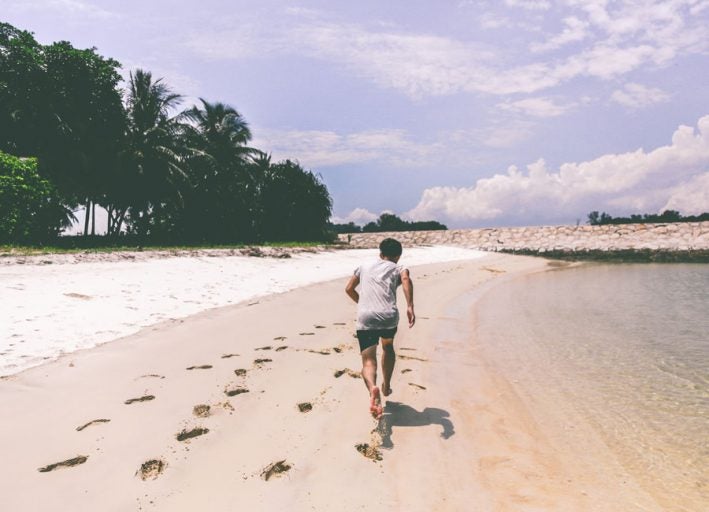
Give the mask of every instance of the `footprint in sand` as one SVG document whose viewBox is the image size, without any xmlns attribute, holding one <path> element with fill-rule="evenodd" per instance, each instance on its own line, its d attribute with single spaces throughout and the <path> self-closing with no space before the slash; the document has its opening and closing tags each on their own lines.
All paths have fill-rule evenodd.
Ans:
<svg viewBox="0 0 709 512">
<path fill-rule="evenodd" d="M 317 350 L 309 349 L 308 352 L 323 355 L 330 355 L 330 353 L 329 349 L 325 349 Z"/>
<path fill-rule="evenodd" d="M 226 388 L 224 391 L 225 394 L 230 397 L 236 396 L 240 394 L 247 393 L 249 392 L 249 389 L 242 387 L 237 387 L 232 389 Z"/>
<path fill-rule="evenodd" d="M 325 326 L 321 325 L 315 325 L 314 328 L 318 329 L 322 329 L 326 328 Z"/>
<path fill-rule="evenodd" d="M 157 374 L 146 374 L 141 376 L 137 378 L 153 378 L 164 379 L 165 377 L 161 375 Z"/>
<path fill-rule="evenodd" d="M 425 362 L 429 361 L 427 359 L 411 356 L 404 355 L 399 353 L 397 357 L 400 359 L 407 360 L 413 360 Z"/>
<path fill-rule="evenodd" d="M 406 368 L 404 369 L 402 369 L 401 372 L 403 374 L 407 373 L 412 371 L 412 369 Z"/>
<path fill-rule="evenodd" d="M 299 335 L 304 336 L 310 336 L 316 334 L 312 332 L 302 332 L 300 333 L 299 334 Z"/>
<path fill-rule="evenodd" d="M 355 445 L 356 450 L 360 453 L 365 457 L 370 459 L 375 462 L 383 460 L 382 454 L 380 450 L 376 446 L 365 443 L 362 443 Z"/>
<path fill-rule="evenodd" d="M 313 408 L 313 407 L 312 403 L 308 402 L 303 402 L 296 405 L 301 413 L 305 413 L 310 412 Z"/>
<path fill-rule="evenodd" d="M 220 357 L 224 359 L 229 358 L 239 356 L 239 354 L 225 354 Z"/>
<path fill-rule="evenodd" d="M 424 390 L 428 389 L 427 388 L 421 385 L 414 383 L 409 383 L 409 385 L 418 389 Z"/>
<path fill-rule="evenodd" d="M 154 480 L 163 472 L 167 464 L 163 460 L 157 459 L 153 459 L 142 463 L 135 476 L 139 476 L 143 481 L 150 479 Z"/>
<path fill-rule="evenodd" d="M 106 423 L 112 421 L 109 419 L 97 419 L 89 422 L 81 426 L 76 428 L 77 431 L 81 431 L 90 426 L 96 424 L 102 423 Z"/>
<path fill-rule="evenodd" d="M 272 346 L 262 346 L 264 347 L 260 347 L 253 349 L 256 350 L 271 350 L 272 348 Z"/>
<path fill-rule="evenodd" d="M 206 365 L 202 365 L 187 367 L 186 370 L 207 369 L 210 369 L 214 367 L 212 365 L 204 364 Z"/>
<path fill-rule="evenodd" d="M 282 341 L 288 338 L 285 336 L 279 336 L 272 339 L 275 341 Z"/>
<path fill-rule="evenodd" d="M 333 325 L 342 326 L 346 325 L 346 323 L 342 322 L 334 322 Z"/>
<path fill-rule="evenodd" d="M 418 350 L 417 349 L 408 347 L 399 347 L 399 350 L 414 351 Z"/>
<path fill-rule="evenodd" d="M 141 402 L 150 401 L 155 399 L 155 395 L 146 395 L 141 397 L 129 399 L 124 402 L 127 405 L 129 405 L 136 402 Z"/>
<path fill-rule="evenodd" d="M 89 457 L 81 455 L 79 456 L 56 463 L 50 464 L 44 467 L 38 469 L 39 472 L 48 472 L 64 467 L 71 467 L 82 464 L 86 462 Z"/>
<path fill-rule="evenodd" d="M 293 467 L 285 461 L 287 460 L 281 460 L 268 465 L 267 467 L 263 469 L 261 473 L 261 477 L 266 481 L 273 477 L 278 477 L 289 471 Z"/>
<path fill-rule="evenodd" d="M 203 435 L 209 432 L 209 429 L 200 427 L 196 427 L 188 431 L 184 429 L 175 436 L 178 441 L 182 441 Z"/>
<path fill-rule="evenodd" d="M 198 404 L 193 407 L 193 415 L 199 417 L 207 417 L 210 415 L 210 411 L 211 407 L 209 405 L 205 404 Z"/>
<path fill-rule="evenodd" d="M 346 368 L 342 370 L 338 370 L 334 372 L 334 377 L 338 378 L 345 374 L 353 378 L 358 378 L 356 379 L 362 378 L 360 374 L 348 368 Z"/>
<path fill-rule="evenodd" d="M 280 351 L 284 350 L 288 348 L 288 346 L 280 346 L 276 348 L 275 351 Z"/>
<path fill-rule="evenodd" d="M 236 376 L 244 376 L 247 374 L 247 370 L 245 369 L 235 369 L 234 372 Z"/>
<path fill-rule="evenodd" d="M 254 362 L 255 365 L 260 366 L 264 363 L 272 362 L 272 359 L 264 358 L 260 359 L 255 359 Z"/>
</svg>

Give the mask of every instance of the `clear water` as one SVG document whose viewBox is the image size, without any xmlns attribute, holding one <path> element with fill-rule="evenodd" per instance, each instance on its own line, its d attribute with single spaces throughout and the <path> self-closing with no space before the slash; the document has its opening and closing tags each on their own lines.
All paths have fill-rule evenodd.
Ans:
<svg viewBox="0 0 709 512">
<path fill-rule="evenodd" d="M 528 276 L 490 290 L 478 306 L 478 339 L 483 340 L 485 352 L 522 387 L 527 387 L 543 397 L 545 389 L 554 389 L 570 403 L 600 435 L 626 469 L 668 510 L 709 510 L 709 265 L 678 264 L 664 265 L 639 264 L 609 265 L 595 264 Z"/>
</svg>

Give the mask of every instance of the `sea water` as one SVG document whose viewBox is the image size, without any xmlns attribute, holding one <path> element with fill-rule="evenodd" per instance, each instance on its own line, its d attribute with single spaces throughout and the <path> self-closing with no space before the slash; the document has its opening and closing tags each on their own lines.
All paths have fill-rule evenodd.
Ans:
<svg viewBox="0 0 709 512">
<path fill-rule="evenodd" d="M 477 308 L 477 337 L 486 355 L 521 388 L 536 396 L 537 404 L 552 411 L 557 405 L 545 402 L 545 396 L 561 397 L 585 418 L 624 467 L 668 510 L 709 510 L 709 264 L 587 264 L 578 267 L 529 275 L 494 288 L 483 297 Z"/>
</svg>

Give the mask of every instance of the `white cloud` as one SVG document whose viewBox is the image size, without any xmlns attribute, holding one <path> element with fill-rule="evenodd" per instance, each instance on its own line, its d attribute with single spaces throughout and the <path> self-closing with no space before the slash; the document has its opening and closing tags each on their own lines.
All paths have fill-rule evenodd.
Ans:
<svg viewBox="0 0 709 512">
<path fill-rule="evenodd" d="M 628 83 L 622 89 L 613 91 L 611 98 L 615 102 L 630 108 L 640 108 L 659 103 L 664 102 L 669 100 L 670 96 L 660 89 L 647 87 L 636 83 Z"/>
<path fill-rule="evenodd" d="M 75 18 L 102 19 L 106 19 L 120 17 L 116 13 L 96 6 L 80 0 L 24 0 L 20 1 L 10 1 L 4 6 L 8 11 L 23 12 L 44 12 L 51 11 L 58 14 L 63 17 Z"/>
<path fill-rule="evenodd" d="M 610 205 L 629 213 L 638 210 L 659 210 L 670 207 L 686 213 L 709 210 L 706 200 L 709 187 L 709 115 L 698 119 L 697 130 L 687 126 L 680 126 L 673 135 L 671 144 L 648 152 L 642 150 L 621 154 L 608 154 L 587 162 L 562 164 L 558 170 L 548 169 L 543 159 L 528 165 L 525 173 L 511 165 L 506 173 L 479 180 L 470 188 L 437 187 L 425 189 L 417 206 L 407 214 L 416 219 L 445 217 L 454 220 L 468 220 L 501 219 L 514 222 L 528 222 L 530 218 L 563 222 L 593 210 L 599 210 Z"/>
<path fill-rule="evenodd" d="M 529 10 L 540 10 L 545 11 L 551 8 L 551 3 L 547 0 L 505 0 L 505 4 L 510 7 L 518 7 Z"/>
<path fill-rule="evenodd" d="M 545 43 L 536 43 L 531 45 L 532 52 L 541 52 L 559 49 L 568 44 L 581 41 L 587 38 L 590 34 L 588 28 L 590 24 L 573 16 L 568 17 L 563 20 L 565 26 L 562 32 L 550 38 Z"/>
<path fill-rule="evenodd" d="M 379 215 L 375 214 L 364 208 L 356 208 L 344 217 L 333 216 L 330 221 L 337 224 L 346 224 L 350 222 L 362 226 L 370 222 L 377 220 L 381 214 Z"/>
<path fill-rule="evenodd" d="M 559 105 L 549 98 L 529 98 L 512 102 L 501 103 L 496 106 L 501 109 L 512 112 L 525 114 L 530 116 L 546 118 L 547 117 L 556 117 L 562 115 L 572 108 L 574 105 Z"/>
<path fill-rule="evenodd" d="M 288 158 L 297 160 L 306 167 L 313 168 L 376 161 L 390 166 L 401 167 L 415 167 L 429 165 L 434 157 L 440 162 L 446 147 L 446 138 L 430 141 L 413 141 L 405 130 L 392 129 L 372 130 L 343 134 L 331 131 L 301 130 L 290 131 L 262 129 L 258 128 L 253 130 L 256 135 L 252 145 L 272 154 L 276 160 Z"/>
<path fill-rule="evenodd" d="M 709 172 L 699 175 L 692 179 L 673 188 L 670 192 L 670 197 L 661 209 L 662 211 L 670 209 L 679 211 L 689 215 L 697 215 L 709 211 Z"/>
<path fill-rule="evenodd" d="M 324 60 L 382 87 L 398 90 L 414 99 L 465 92 L 498 95 L 536 92 L 555 87 L 579 77 L 611 79 L 645 67 L 664 66 L 679 56 L 705 52 L 709 46 L 709 27 L 688 13 L 686 2 L 614 2 L 583 0 L 568 0 L 562 32 L 539 43 L 523 42 L 525 49 L 530 47 L 538 52 L 549 52 L 578 42 L 578 48 L 562 57 L 517 52 L 513 46 L 496 45 L 429 34 L 408 32 L 374 23 L 369 26 L 330 21 L 313 15 L 271 20 L 268 24 L 242 21 L 236 28 L 194 34 L 187 37 L 184 44 L 204 57 L 219 59 L 263 58 L 269 55 L 294 55 Z M 481 19 L 482 26 L 508 26 L 511 21 L 487 10 Z M 518 7 L 543 9 L 549 6 L 549 2 L 519 2 L 509 2 Z"/>
</svg>

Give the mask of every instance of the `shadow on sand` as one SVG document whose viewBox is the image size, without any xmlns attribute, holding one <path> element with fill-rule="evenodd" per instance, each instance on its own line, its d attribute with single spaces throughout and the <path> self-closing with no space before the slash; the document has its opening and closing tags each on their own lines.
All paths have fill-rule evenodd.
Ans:
<svg viewBox="0 0 709 512">
<path fill-rule="evenodd" d="M 393 448 L 392 433 L 394 427 L 416 427 L 432 425 L 440 425 L 443 429 L 440 435 L 443 439 L 448 439 L 455 433 L 453 424 L 449 419 L 449 413 L 443 409 L 435 408 L 426 408 L 420 412 L 408 405 L 399 402 L 387 401 L 384 410 L 384 415 L 379 423 L 378 430 L 382 438 L 381 447 L 389 449 Z"/>
</svg>

